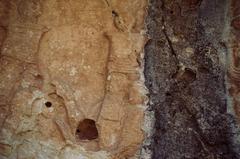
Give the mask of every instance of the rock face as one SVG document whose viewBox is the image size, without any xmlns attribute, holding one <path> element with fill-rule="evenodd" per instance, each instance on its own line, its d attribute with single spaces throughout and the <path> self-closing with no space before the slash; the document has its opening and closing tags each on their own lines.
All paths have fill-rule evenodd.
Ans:
<svg viewBox="0 0 240 159">
<path fill-rule="evenodd" d="M 240 159 L 240 129 L 239 125 L 240 111 L 240 64 L 239 60 L 240 36 L 240 0 L 81 0 L 0 0 L 0 151 L 0 159 L 128 159 L 132 158 L 151 159 Z M 147 92 L 144 86 L 144 82 L 148 90 L 148 99 L 145 95 Z"/>
<path fill-rule="evenodd" d="M 150 106 L 155 115 L 156 121 L 151 145 L 147 147 L 153 153 L 152 158 L 157 159 L 240 159 L 239 124 L 239 45 L 238 33 L 239 35 L 239 10 L 240 4 L 238 0 L 229 1 L 225 0 L 176 0 L 172 1 L 162 0 L 150 0 L 148 15 L 146 22 L 148 33 L 150 39 L 145 47 L 145 69 L 146 85 L 149 89 Z M 231 98 L 227 98 L 228 90 L 230 91 Z M 233 102 L 234 110 L 232 107 Z"/>
<path fill-rule="evenodd" d="M 140 72 L 141 60 L 145 39 L 143 35 L 145 11 L 147 4 L 147 0 L 126 0 L 122 1 L 112 0 L 21 0 L 0 0 L 0 45 L 1 49 L 0 60 L 0 122 L 1 126 L 0 137 L 0 158 L 23 159 L 29 158 L 42 159 L 49 159 L 58 158 L 63 159 L 96 158 L 129 158 L 135 156 L 140 148 L 144 134 L 142 129 L 144 110 L 143 105 L 146 99 Z"/>
</svg>

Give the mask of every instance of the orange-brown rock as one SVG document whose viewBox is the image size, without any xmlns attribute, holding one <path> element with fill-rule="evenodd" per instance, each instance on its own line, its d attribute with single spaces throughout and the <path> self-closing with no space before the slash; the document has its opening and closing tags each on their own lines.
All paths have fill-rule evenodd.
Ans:
<svg viewBox="0 0 240 159">
<path fill-rule="evenodd" d="M 125 158 L 135 156 L 140 148 L 145 134 L 142 129 L 143 123 L 145 95 L 143 89 L 143 82 L 140 78 L 140 66 L 138 62 L 142 53 L 145 40 L 143 33 L 145 11 L 147 0 L 81 0 L 77 1 L 73 0 L 0 0 L 0 45 L 1 49 L 0 60 L 0 122 L 1 126 L 0 137 L 0 158 L 20 158 L 51 159 L 56 158 L 63 159 L 92 158 L 96 159 L 115 158 Z"/>
</svg>

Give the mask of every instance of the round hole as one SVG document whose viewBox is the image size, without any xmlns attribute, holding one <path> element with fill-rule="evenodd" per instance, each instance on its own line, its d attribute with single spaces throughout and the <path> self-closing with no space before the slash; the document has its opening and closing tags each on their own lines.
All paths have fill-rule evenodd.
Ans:
<svg viewBox="0 0 240 159">
<path fill-rule="evenodd" d="M 98 138 L 98 132 L 95 121 L 90 119 L 86 119 L 82 120 L 79 124 L 77 129 L 76 130 L 76 137 L 81 140 L 93 140 Z"/>
<path fill-rule="evenodd" d="M 48 101 L 48 102 L 45 103 L 45 106 L 49 108 L 52 106 L 52 103 Z"/>
<path fill-rule="evenodd" d="M 112 15 L 113 17 L 117 17 L 118 15 L 118 13 L 116 11 L 112 10 Z"/>
</svg>

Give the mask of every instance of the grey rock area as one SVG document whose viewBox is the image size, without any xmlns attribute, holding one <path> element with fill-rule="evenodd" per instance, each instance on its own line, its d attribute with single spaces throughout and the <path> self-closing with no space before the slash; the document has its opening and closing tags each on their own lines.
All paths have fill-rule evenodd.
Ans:
<svg viewBox="0 0 240 159">
<path fill-rule="evenodd" d="M 226 80 L 227 69 L 226 69 L 228 50 L 227 45 L 229 21 L 229 8 L 231 1 L 225 0 L 150 0 L 149 4 L 148 15 L 145 22 L 149 39 L 145 47 L 145 68 L 144 72 L 146 81 L 145 83 L 149 91 L 149 99 L 150 111 L 154 111 L 156 120 L 151 144 L 149 148 L 153 152 L 152 159 L 240 159 L 239 125 L 235 115 L 231 111 L 228 102 Z"/>
</svg>

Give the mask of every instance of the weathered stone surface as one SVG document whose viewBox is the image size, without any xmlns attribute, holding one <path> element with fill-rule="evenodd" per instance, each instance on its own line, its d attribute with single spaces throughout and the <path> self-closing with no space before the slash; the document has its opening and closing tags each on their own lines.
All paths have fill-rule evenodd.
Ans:
<svg viewBox="0 0 240 159">
<path fill-rule="evenodd" d="M 150 0 L 148 15 L 146 22 L 148 33 L 150 39 L 145 47 L 145 69 L 146 85 L 149 89 L 149 93 L 151 110 L 155 112 L 155 129 L 152 140 L 152 144 L 148 147 L 153 153 L 152 158 L 157 159 L 163 158 L 168 159 L 235 159 L 240 158 L 239 145 L 240 147 L 239 137 L 240 133 L 239 128 L 239 101 L 239 87 L 238 47 L 239 39 L 235 38 L 230 42 L 231 37 L 229 34 L 231 24 L 234 29 L 233 34 L 238 37 L 239 25 L 238 18 L 239 14 L 233 16 L 232 24 L 230 21 L 232 11 L 239 13 L 238 0 L 233 1 L 232 7 L 230 7 L 231 1 L 221 0 L 214 1 L 210 0 L 176 0 L 172 1 L 164 0 Z M 228 80 L 226 76 L 227 65 L 230 65 L 229 75 L 231 92 L 235 106 L 236 116 L 231 109 L 232 104 L 227 97 L 226 84 Z M 226 57 L 230 54 L 233 55 L 231 61 Z"/>
<path fill-rule="evenodd" d="M 140 64 L 145 38 L 143 34 L 145 10 L 147 4 L 147 0 L 128 0 L 124 1 L 110 0 L 82 0 L 78 1 L 72 0 L 0 0 L 0 45 L 1 49 L 0 60 L 0 122 L 1 126 L 0 137 L 0 158 L 24 158 L 49 159 L 58 158 L 62 159 L 93 158 L 129 158 L 134 156 L 140 148 L 144 135 L 142 128 L 144 112 L 143 104 L 146 99 L 144 95 L 142 79 L 140 77 Z M 90 129 L 92 133 L 88 133 Z"/>
<path fill-rule="evenodd" d="M 236 159 L 240 158 L 240 129 L 239 125 L 240 109 L 240 84 L 239 42 L 240 34 L 240 0 L 234 0 L 101 0 L 0 0 L 0 129 L 0 158 L 7 159 L 28 159 L 32 158 L 41 159 L 77 159 L 81 158 L 104 159 L 110 158 L 115 159 L 139 158 L 144 159 Z M 145 75 L 145 84 L 149 90 L 149 106 L 146 112 L 146 91 L 143 83 Z M 143 54 L 145 50 L 144 68 L 142 64 Z M 145 19 L 147 9 L 149 13 Z"/>
</svg>

